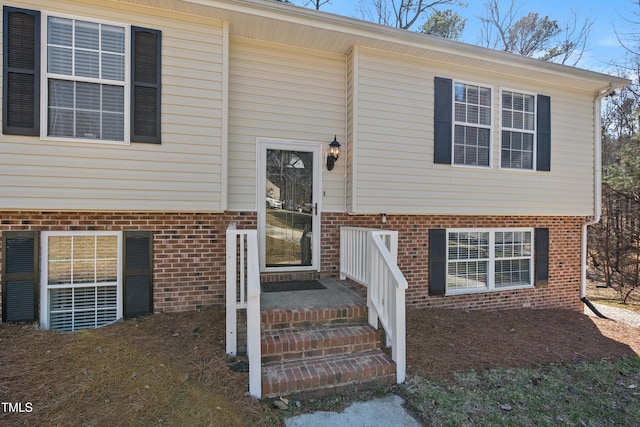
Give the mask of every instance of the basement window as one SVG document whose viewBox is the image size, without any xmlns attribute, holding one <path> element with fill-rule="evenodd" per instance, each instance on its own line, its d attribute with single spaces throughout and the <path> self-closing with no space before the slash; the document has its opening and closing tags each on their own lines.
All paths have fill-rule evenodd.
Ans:
<svg viewBox="0 0 640 427">
<path fill-rule="evenodd" d="M 122 242 L 121 233 L 115 232 L 42 232 L 41 318 L 41 324 L 45 328 L 67 331 L 95 328 L 109 324 L 122 318 L 122 256 Z"/>
<path fill-rule="evenodd" d="M 483 229 L 473 230 L 460 230 L 452 229 L 447 231 L 447 278 L 446 295 L 477 292 L 510 288 L 533 287 L 533 229 L 510 229 L 488 230 Z"/>
</svg>

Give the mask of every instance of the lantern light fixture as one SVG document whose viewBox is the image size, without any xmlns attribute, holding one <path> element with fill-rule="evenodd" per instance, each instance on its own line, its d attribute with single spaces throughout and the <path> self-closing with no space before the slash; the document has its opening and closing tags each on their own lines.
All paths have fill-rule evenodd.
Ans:
<svg viewBox="0 0 640 427">
<path fill-rule="evenodd" d="M 329 171 L 333 170 L 335 163 L 338 159 L 340 155 L 340 144 L 337 140 L 337 138 L 334 134 L 334 139 L 329 145 L 329 151 L 327 157 L 327 161 L 326 166 Z"/>
</svg>

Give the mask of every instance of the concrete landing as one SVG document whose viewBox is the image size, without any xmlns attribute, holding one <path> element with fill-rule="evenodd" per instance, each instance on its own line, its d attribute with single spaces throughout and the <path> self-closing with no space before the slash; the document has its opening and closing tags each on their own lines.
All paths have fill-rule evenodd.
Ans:
<svg viewBox="0 0 640 427">
<path fill-rule="evenodd" d="M 310 307 L 317 308 L 324 308 L 339 305 L 362 304 L 366 304 L 366 299 L 359 295 L 354 290 L 354 285 L 347 284 L 334 279 L 319 279 L 318 281 L 326 287 L 326 289 L 283 292 L 261 292 L 261 298 L 260 302 L 262 310 L 278 308 Z"/>
</svg>

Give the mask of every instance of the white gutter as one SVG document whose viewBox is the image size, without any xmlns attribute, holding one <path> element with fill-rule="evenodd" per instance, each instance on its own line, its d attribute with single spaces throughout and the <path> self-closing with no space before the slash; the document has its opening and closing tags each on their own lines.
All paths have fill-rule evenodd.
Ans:
<svg viewBox="0 0 640 427">
<path fill-rule="evenodd" d="M 594 139 L 595 145 L 594 150 L 594 214 L 592 219 L 584 223 L 582 229 L 581 270 L 581 299 L 586 297 L 587 261 L 587 234 L 588 226 L 596 224 L 601 220 L 602 200 L 602 142 L 601 119 L 601 102 L 603 98 L 612 94 L 618 87 L 612 82 L 609 87 L 602 89 L 594 99 Z"/>
</svg>

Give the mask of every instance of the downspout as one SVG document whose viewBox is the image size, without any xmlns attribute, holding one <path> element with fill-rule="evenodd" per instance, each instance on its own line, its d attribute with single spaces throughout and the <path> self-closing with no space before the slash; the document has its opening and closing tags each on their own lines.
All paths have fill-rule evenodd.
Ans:
<svg viewBox="0 0 640 427">
<path fill-rule="evenodd" d="M 601 220 L 602 198 L 602 147 L 601 124 L 601 100 L 615 91 L 615 86 L 612 82 L 610 86 L 600 91 L 594 100 L 594 135 L 595 139 L 594 156 L 594 214 L 592 219 L 584 223 L 582 228 L 581 269 L 581 301 L 588 306 L 590 310 L 600 318 L 607 318 L 587 299 L 586 294 L 587 268 L 587 236 L 588 226 L 596 224 Z"/>
</svg>

